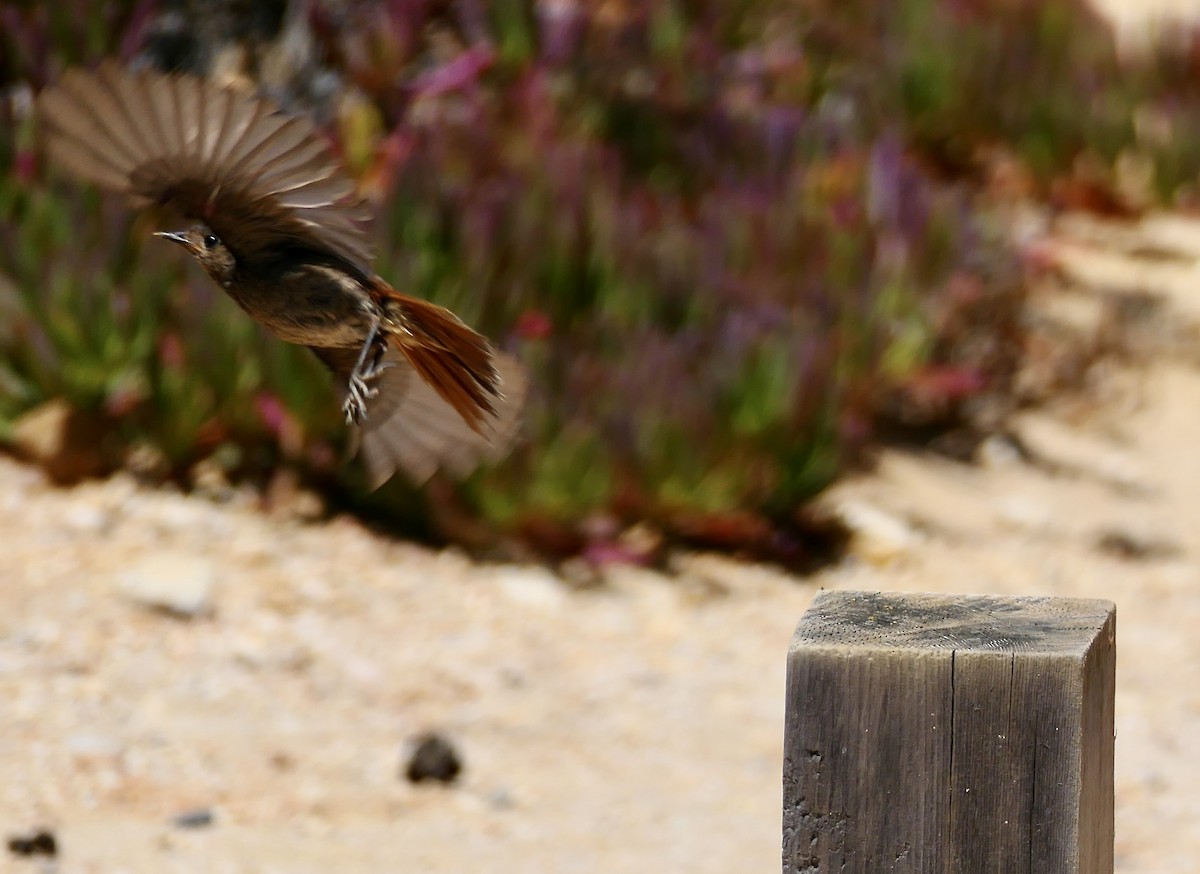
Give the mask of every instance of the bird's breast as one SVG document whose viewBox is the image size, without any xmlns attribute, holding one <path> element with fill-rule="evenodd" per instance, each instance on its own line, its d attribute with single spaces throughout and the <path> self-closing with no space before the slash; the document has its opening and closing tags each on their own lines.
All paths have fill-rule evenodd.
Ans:
<svg viewBox="0 0 1200 874">
<path fill-rule="evenodd" d="M 378 307 L 354 277 L 332 266 L 302 264 L 286 265 L 235 278 L 225 290 L 250 316 L 287 342 L 322 347 L 348 347 L 363 343 Z"/>
</svg>

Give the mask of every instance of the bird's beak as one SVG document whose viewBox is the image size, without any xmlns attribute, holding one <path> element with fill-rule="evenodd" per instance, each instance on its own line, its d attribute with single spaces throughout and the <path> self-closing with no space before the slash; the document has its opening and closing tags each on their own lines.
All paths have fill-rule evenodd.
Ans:
<svg viewBox="0 0 1200 874">
<path fill-rule="evenodd" d="M 190 244 L 185 234 L 180 232 L 155 232 L 155 236 L 167 239 L 186 246 Z"/>
</svg>

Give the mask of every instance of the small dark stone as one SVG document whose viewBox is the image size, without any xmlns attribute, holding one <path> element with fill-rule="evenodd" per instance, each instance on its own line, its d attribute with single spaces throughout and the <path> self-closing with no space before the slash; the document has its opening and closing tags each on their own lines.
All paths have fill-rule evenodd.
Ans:
<svg viewBox="0 0 1200 874">
<path fill-rule="evenodd" d="M 25 835 L 12 836 L 8 839 L 7 844 L 9 850 L 14 856 L 27 857 L 41 856 L 53 858 L 57 855 L 57 842 L 53 833 L 43 828 Z"/>
<path fill-rule="evenodd" d="M 1095 540 L 1096 548 L 1101 552 L 1126 561 L 1143 561 L 1167 559 L 1177 556 L 1181 551 L 1179 547 L 1166 541 L 1138 537 L 1127 532 L 1116 530 L 1110 530 L 1101 533 Z"/>
<path fill-rule="evenodd" d="M 171 821 L 176 828 L 195 829 L 206 828 L 213 825 L 215 818 L 212 810 L 208 808 L 198 808 L 181 813 L 175 816 Z"/>
<path fill-rule="evenodd" d="M 430 780 L 448 784 L 455 781 L 463 768 L 457 751 L 450 741 L 440 734 L 430 732 L 415 738 L 413 751 L 406 766 L 405 778 L 414 784 Z"/>
</svg>

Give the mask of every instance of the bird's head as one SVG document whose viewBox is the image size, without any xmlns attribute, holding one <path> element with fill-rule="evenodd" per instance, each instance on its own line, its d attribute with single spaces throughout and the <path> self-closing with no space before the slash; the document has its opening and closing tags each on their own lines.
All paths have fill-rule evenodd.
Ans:
<svg viewBox="0 0 1200 874">
<path fill-rule="evenodd" d="M 197 222 L 183 232 L 158 232 L 154 235 L 179 243 L 191 253 L 210 276 L 223 287 L 227 287 L 232 281 L 236 264 L 233 254 L 214 231 L 205 222 Z"/>
</svg>

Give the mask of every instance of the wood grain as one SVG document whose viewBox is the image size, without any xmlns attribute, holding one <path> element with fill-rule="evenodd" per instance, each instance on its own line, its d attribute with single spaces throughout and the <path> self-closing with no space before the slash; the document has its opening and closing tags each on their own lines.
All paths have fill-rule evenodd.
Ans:
<svg viewBox="0 0 1200 874">
<path fill-rule="evenodd" d="M 1072 599 L 835 592 L 820 594 L 798 625 L 789 653 L 785 736 L 783 871 L 787 874 L 875 872 L 974 872 L 1111 874 L 1113 867 L 1113 713 L 1116 609 L 1110 602 Z"/>
</svg>

